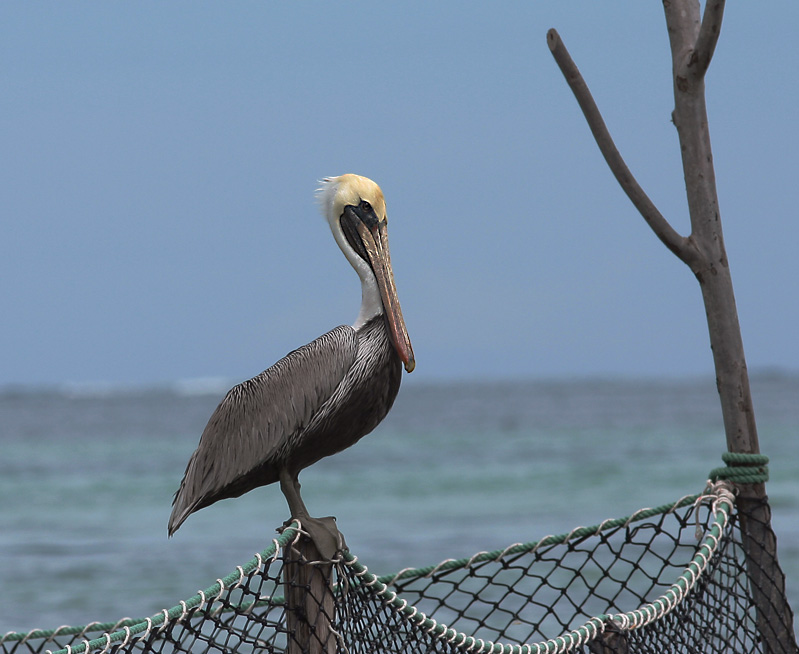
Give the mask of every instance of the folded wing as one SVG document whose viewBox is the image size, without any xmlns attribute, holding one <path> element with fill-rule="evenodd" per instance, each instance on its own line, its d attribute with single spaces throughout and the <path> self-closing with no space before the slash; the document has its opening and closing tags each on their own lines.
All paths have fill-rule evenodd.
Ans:
<svg viewBox="0 0 799 654">
<path fill-rule="evenodd" d="M 335 391 L 356 359 L 358 344 L 355 329 L 341 325 L 289 354 L 259 375 L 232 388 L 213 413 L 187 466 L 183 479 L 174 499 L 168 529 L 171 536 L 191 513 L 226 497 L 235 497 L 255 487 L 276 481 L 281 457 Z"/>
</svg>

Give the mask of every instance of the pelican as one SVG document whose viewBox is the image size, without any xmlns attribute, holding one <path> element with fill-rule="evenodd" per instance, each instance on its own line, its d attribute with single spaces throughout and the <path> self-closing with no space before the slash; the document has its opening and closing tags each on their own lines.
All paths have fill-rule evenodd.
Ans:
<svg viewBox="0 0 799 654">
<path fill-rule="evenodd" d="M 415 359 L 397 295 L 388 247 L 386 205 L 380 186 L 368 178 L 351 174 L 324 179 L 316 195 L 338 246 L 358 274 L 362 289 L 362 303 L 354 325 L 340 326 L 292 352 L 255 377 L 232 388 L 212 414 L 191 457 L 173 501 L 173 508 L 167 527 L 171 537 L 190 514 L 223 499 L 237 497 L 257 487 L 279 482 L 293 518 L 298 519 L 325 559 L 332 559 L 345 545 L 332 517 L 312 519 L 300 495 L 299 472 L 323 458 L 345 450 L 371 431 L 386 417 L 399 390 L 403 366 L 408 373 L 414 370 Z"/>
</svg>

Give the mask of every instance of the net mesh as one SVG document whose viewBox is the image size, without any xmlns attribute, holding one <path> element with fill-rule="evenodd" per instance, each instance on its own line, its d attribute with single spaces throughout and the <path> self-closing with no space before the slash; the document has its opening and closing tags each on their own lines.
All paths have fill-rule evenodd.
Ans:
<svg viewBox="0 0 799 654">
<path fill-rule="evenodd" d="M 428 568 L 408 570 L 377 578 L 349 552 L 333 563 L 313 560 L 313 547 L 297 528 L 289 528 L 265 551 L 204 591 L 146 619 L 3 636 L 2 652 L 78 654 L 102 652 L 177 654 L 222 652 L 329 653 L 471 652 L 512 654 L 640 652 L 795 652 L 790 614 L 771 626 L 773 635 L 763 635 L 753 591 L 740 529 L 741 517 L 727 482 L 718 482 L 701 494 L 653 509 L 643 509 L 632 516 L 492 552 L 481 552 L 466 560 L 449 560 Z"/>
</svg>

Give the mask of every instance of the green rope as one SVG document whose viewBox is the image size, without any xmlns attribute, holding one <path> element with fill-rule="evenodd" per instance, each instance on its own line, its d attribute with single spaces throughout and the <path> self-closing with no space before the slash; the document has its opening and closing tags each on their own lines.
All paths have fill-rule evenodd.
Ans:
<svg viewBox="0 0 799 654">
<path fill-rule="evenodd" d="M 713 523 L 700 547 L 681 575 L 666 593 L 653 602 L 625 614 L 595 616 L 579 627 L 565 633 L 554 639 L 521 645 L 485 641 L 448 627 L 427 616 L 412 606 L 390 589 L 390 584 L 384 583 L 357 561 L 357 557 L 345 553 L 345 562 L 353 568 L 361 583 L 371 588 L 374 593 L 382 598 L 385 604 L 434 637 L 452 643 L 456 648 L 477 654 L 561 654 L 586 644 L 604 630 L 604 623 L 611 619 L 626 630 L 640 628 L 670 612 L 679 605 L 701 577 L 708 563 L 719 545 L 733 508 L 733 496 L 723 484 L 707 490 L 718 498 L 712 505 Z M 627 521 L 639 519 L 639 515 L 654 510 L 646 509 L 632 515 Z M 570 534 L 554 538 L 563 543 L 579 530 L 575 530 Z M 683 498 L 666 510 L 672 510 L 685 503 L 688 498 Z M 607 521 L 592 529 L 596 534 L 612 521 Z M 489 558 L 498 559 L 495 553 L 483 553 Z M 459 567 L 462 561 L 451 561 L 453 567 Z M 708 499 L 712 495 L 702 495 L 701 499 Z M 436 568 L 443 569 L 444 563 Z M 701 496 L 693 496 L 697 501 Z"/>
<path fill-rule="evenodd" d="M 767 456 L 759 454 L 727 452 L 721 455 L 726 466 L 713 469 L 710 473 L 709 477 L 712 481 L 725 480 L 738 484 L 754 484 L 767 482 L 769 478 L 767 465 L 769 461 Z"/>
<path fill-rule="evenodd" d="M 100 632 L 102 636 L 59 651 L 53 654 L 86 653 L 130 639 L 152 629 L 162 627 L 166 621 L 187 616 L 206 603 L 211 604 L 224 589 L 242 583 L 244 578 L 259 569 L 263 562 L 275 556 L 280 549 L 292 542 L 297 535 L 296 525 L 291 525 L 271 545 L 253 559 L 213 585 L 168 610 L 164 610 L 150 618 L 134 620 L 125 619 L 115 623 L 95 623 L 82 627 L 63 626 L 53 630 L 36 630 L 25 634 L 10 632 L 0 636 L 0 642 L 36 639 L 55 640 L 58 636 L 79 635 Z M 398 581 L 428 576 L 434 577 L 438 574 L 469 566 L 475 563 L 500 560 L 506 556 L 530 552 L 538 548 L 586 538 L 606 530 L 661 514 L 667 513 L 695 502 L 700 495 L 690 495 L 672 503 L 653 508 L 642 509 L 627 517 L 604 521 L 599 526 L 579 527 L 567 533 L 490 552 L 481 552 L 469 558 L 441 562 L 436 566 L 414 569 L 406 569 L 398 573 L 377 577 L 360 567 L 356 557 L 345 552 L 344 561 L 355 568 L 359 574 L 355 584 L 364 583 L 364 574 L 368 576 L 370 586 L 374 584 L 397 602 L 397 608 L 406 608 L 389 588 Z M 726 453 L 722 457 L 726 464 L 739 464 L 734 467 L 719 468 L 711 472 L 711 479 L 725 479 L 739 483 L 758 483 L 767 479 L 767 456 Z M 596 620 L 600 622 L 609 616 L 598 616 L 565 637 L 575 644 L 589 637 L 589 631 L 595 636 Z M 419 614 L 422 623 L 436 635 L 450 634 L 451 630 Z M 285 599 L 278 597 L 254 601 L 249 604 L 281 604 Z M 527 651 L 545 654 L 556 651 L 552 642 L 543 647 Z M 476 641 L 468 637 L 468 644 L 473 647 Z M 492 654 L 505 651 L 501 649 L 491 649 Z M 739 469 L 746 474 L 738 474 Z"/>
<path fill-rule="evenodd" d="M 396 581 L 420 578 L 442 572 L 447 572 L 468 567 L 475 563 L 499 560 L 509 555 L 528 553 L 545 546 L 555 545 L 596 535 L 600 532 L 652 517 L 656 515 L 665 514 L 694 503 L 700 495 L 694 494 L 682 498 L 674 502 L 656 507 L 641 509 L 629 516 L 613 519 L 605 520 L 601 524 L 587 527 L 579 527 L 567 533 L 546 536 L 540 540 L 516 544 L 508 548 L 478 553 L 469 558 L 449 559 L 434 566 L 405 569 L 399 573 L 384 575 L 377 578 L 381 582 L 392 586 Z M 344 558 L 349 560 L 346 553 Z"/>
<path fill-rule="evenodd" d="M 19 640 L 23 642 L 35 638 L 42 638 L 52 640 L 59 636 L 104 632 L 102 637 L 91 640 L 87 639 L 77 645 L 57 650 L 54 654 L 88 653 L 101 648 L 105 649 L 120 641 L 127 641 L 151 629 L 156 630 L 170 620 L 190 615 L 194 609 L 213 602 L 217 596 L 226 588 L 238 586 L 247 577 L 259 569 L 265 561 L 274 557 L 280 548 L 284 548 L 296 538 L 298 531 L 293 522 L 273 541 L 271 545 L 248 562 L 203 591 L 198 592 L 187 600 L 169 609 L 165 609 L 152 617 L 135 620 L 125 619 L 117 623 L 93 623 L 83 627 L 60 627 L 54 630 L 36 630 L 26 634 L 10 632 L 1 637 L 0 640 Z"/>
<path fill-rule="evenodd" d="M 641 509 L 629 516 L 605 521 L 598 525 L 578 528 L 564 534 L 548 536 L 538 541 L 517 544 L 505 549 L 479 553 L 469 558 L 445 561 L 435 566 L 403 570 L 399 573 L 383 575 L 376 579 L 382 584 L 392 585 L 399 580 L 407 580 L 464 568 L 473 563 L 499 560 L 505 556 L 530 552 L 536 548 L 563 543 L 570 540 L 584 538 L 612 528 L 646 519 L 660 514 L 664 514 L 694 503 L 700 495 L 694 494 L 671 503 L 652 508 Z M 94 623 L 84 626 L 63 626 L 53 630 L 35 630 L 27 633 L 15 632 L 0 635 L 0 641 L 24 641 L 36 639 L 53 640 L 60 636 L 80 635 L 94 633 L 109 634 L 112 642 L 122 641 L 126 637 L 125 627 L 129 627 L 131 636 L 144 632 L 148 626 L 148 618 L 132 619 L 128 618 L 115 623 Z M 266 549 L 242 567 L 242 573 L 238 569 L 221 580 L 226 588 L 237 583 L 243 574 L 249 575 L 265 561 L 274 557 L 276 552 L 276 544 L 281 548 L 293 541 L 298 533 L 293 523 Z M 151 629 L 162 626 L 166 618 L 173 619 L 199 606 L 203 599 L 199 593 L 185 600 L 186 610 L 178 604 L 166 612 L 162 611 L 150 618 Z M 204 591 L 206 602 L 210 602 L 222 589 L 218 582 Z M 106 640 L 105 636 L 91 640 L 87 639 L 89 651 L 105 646 Z M 267 604 L 282 604 L 285 600 L 280 596 L 255 601 L 256 606 Z M 70 648 L 83 654 L 87 646 L 83 643 Z M 355 557 L 346 552 L 344 559 L 348 563 L 354 563 Z M 61 649 L 53 654 L 67 654 L 67 649 Z"/>
</svg>

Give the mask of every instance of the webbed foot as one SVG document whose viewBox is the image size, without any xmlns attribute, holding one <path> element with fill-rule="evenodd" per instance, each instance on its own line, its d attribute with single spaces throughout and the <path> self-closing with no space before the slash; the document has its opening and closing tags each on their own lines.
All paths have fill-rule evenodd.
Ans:
<svg viewBox="0 0 799 654">
<path fill-rule="evenodd" d="M 313 518 L 309 516 L 297 518 L 300 522 L 302 527 L 302 531 L 305 531 L 316 547 L 323 561 L 332 561 L 338 552 L 344 550 L 348 550 L 343 534 L 338 530 L 335 517 L 331 516 L 320 518 Z M 293 518 L 286 522 L 287 527 L 292 522 Z"/>
</svg>

